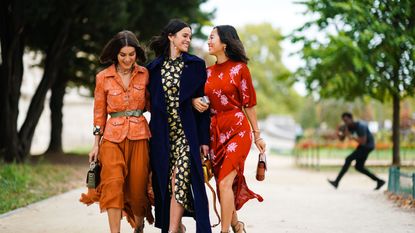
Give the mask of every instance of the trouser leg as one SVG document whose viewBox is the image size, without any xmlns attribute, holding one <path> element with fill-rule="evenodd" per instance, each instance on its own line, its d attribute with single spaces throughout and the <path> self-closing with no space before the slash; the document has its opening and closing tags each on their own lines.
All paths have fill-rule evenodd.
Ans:
<svg viewBox="0 0 415 233">
<path fill-rule="evenodd" d="M 357 155 L 358 155 L 358 149 L 354 150 L 349 156 L 346 157 L 345 162 L 338 175 L 335 181 L 337 183 L 339 183 L 342 178 L 348 170 L 353 160 L 355 160 Z"/>
<path fill-rule="evenodd" d="M 368 170 L 366 169 L 365 164 L 366 161 L 370 152 L 373 150 L 371 149 L 362 148 L 359 152 L 358 156 L 356 160 L 356 164 L 355 166 L 356 170 L 363 174 L 367 175 L 369 177 L 373 180 L 375 181 L 379 181 L 380 179 Z"/>
</svg>

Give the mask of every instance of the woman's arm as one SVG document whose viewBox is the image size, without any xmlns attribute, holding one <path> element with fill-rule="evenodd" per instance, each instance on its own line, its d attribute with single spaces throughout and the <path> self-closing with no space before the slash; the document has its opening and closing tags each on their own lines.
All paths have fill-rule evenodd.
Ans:
<svg viewBox="0 0 415 233">
<path fill-rule="evenodd" d="M 250 123 L 254 137 L 254 142 L 260 153 L 264 153 L 265 151 L 266 145 L 265 141 L 261 138 L 257 120 L 257 116 L 255 107 L 251 107 L 249 108 L 244 108 L 245 113 Z"/>
<path fill-rule="evenodd" d="M 99 148 L 99 144 L 101 140 L 101 135 L 95 135 L 95 138 L 92 150 L 91 151 L 89 154 L 89 162 L 96 161 L 98 160 Z"/>
<path fill-rule="evenodd" d="M 194 100 L 196 99 L 200 100 L 203 95 L 204 97 L 205 93 L 204 92 L 205 84 L 207 77 L 206 70 L 206 66 L 204 62 L 203 62 L 196 64 L 200 67 L 197 68 L 200 69 L 201 78 L 203 81 L 203 85 L 200 86 L 193 97 L 192 101 L 192 105 L 195 109 L 193 110 L 196 118 L 197 125 L 196 125 L 198 133 L 198 137 L 200 145 L 200 151 L 206 156 L 208 152 L 209 148 L 208 146 L 210 141 L 209 131 L 210 125 L 210 115 L 208 111 L 199 111 L 194 105 Z"/>
<path fill-rule="evenodd" d="M 94 125 L 93 134 L 95 137 L 93 148 L 89 154 L 89 162 L 96 161 L 98 158 L 99 146 L 101 138 L 104 132 L 107 118 L 106 103 L 107 103 L 106 99 L 106 95 L 104 89 L 104 81 L 102 76 L 97 75 L 96 80 L 96 85 L 94 93 Z"/>
</svg>

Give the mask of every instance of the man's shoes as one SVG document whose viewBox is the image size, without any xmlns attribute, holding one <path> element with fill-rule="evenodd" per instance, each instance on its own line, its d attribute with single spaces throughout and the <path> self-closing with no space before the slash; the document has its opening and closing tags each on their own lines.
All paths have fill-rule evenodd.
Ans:
<svg viewBox="0 0 415 233">
<path fill-rule="evenodd" d="M 375 190 L 379 190 L 385 183 L 385 181 L 383 180 L 379 180 L 377 181 L 377 185 L 375 189 Z"/>
<path fill-rule="evenodd" d="M 328 181 L 336 190 L 338 186 L 338 182 L 334 181 L 328 179 L 327 181 Z"/>
</svg>

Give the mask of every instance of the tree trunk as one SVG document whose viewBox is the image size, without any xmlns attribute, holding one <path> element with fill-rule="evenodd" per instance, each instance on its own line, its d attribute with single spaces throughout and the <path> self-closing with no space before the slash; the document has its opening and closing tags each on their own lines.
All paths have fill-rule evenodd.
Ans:
<svg viewBox="0 0 415 233">
<path fill-rule="evenodd" d="M 5 93 L 4 84 L 0 84 L 0 127 L 1 129 L 5 129 L 6 124 L 5 123 L 6 119 L 5 112 L 5 96 L 4 91 Z M 4 155 L 5 146 L 6 146 L 5 142 L 5 138 L 6 136 L 4 130 L 1 130 L 0 133 L 0 157 L 1 159 Z M 5 70 L 3 70 L 4 65 L 0 64 L 0 83 L 4 82 L 5 80 Z M 1 60 L 3 58 L 2 56 Z M 0 40 L 1 42 L 1 38 Z"/>
<path fill-rule="evenodd" d="M 19 132 L 20 143 L 21 145 L 19 152 L 20 156 L 26 157 L 30 152 L 31 145 L 36 127 L 43 111 L 47 92 L 55 82 L 57 78 L 60 69 L 63 69 L 62 62 L 64 56 L 68 48 L 67 44 L 67 38 L 70 31 L 71 19 L 68 19 L 63 25 L 60 31 L 54 40 L 49 50 L 47 51 L 43 77 L 30 104 L 26 118 Z"/>
<path fill-rule="evenodd" d="M 56 80 L 55 84 L 52 86 L 51 93 L 50 105 L 49 105 L 51 113 L 51 130 L 50 141 L 49 146 L 45 154 L 59 154 L 63 153 L 62 143 L 62 139 L 63 123 L 62 124 L 63 115 L 62 111 L 65 92 L 66 86 L 69 79 L 67 76 L 61 76 L 60 74 L 60 79 Z"/>
<path fill-rule="evenodd" d="M 396 166 L 400 166 L 400 98 L 399 94 L 394 94 L 393 97 L 393 119 L 392 134 L 393 150 L 393 154 L 392 165 Z"/>
<path fill-rule="evenodd" d="M 0 1 L 0 34 L 2 63 L 0 87 L 0 126 L 3 130 L 0 131 L 0 139 L 3 143 L 2 150 L 4 153 L 3 157 L 6 162 L 11 162 L 15 161 L 20 162 L 24 160 L 19 154 L 19 141 L 17 129 L 18 106 L 20 95 L 20 89 L 22 81 L 23 71 L 23 53 L 24 49 L 23 28 L 23 4 L 21 0 L 11 1 L 2 0 L 4 1 Z"/>
</svg>

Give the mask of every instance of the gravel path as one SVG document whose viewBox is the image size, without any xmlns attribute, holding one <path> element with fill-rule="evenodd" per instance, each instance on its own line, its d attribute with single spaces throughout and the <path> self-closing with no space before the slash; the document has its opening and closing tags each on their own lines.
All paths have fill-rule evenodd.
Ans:
<svg viewBox="0 0 415 233">
<path fill-rule="evenodd" d="M 258 182 L 254 179 L 256 156 L 252 154 L 248 158 L 245 174 L 252 190 L 263 195 L 265 200 L 262 204 L 255 201 L 248 202 L 239 214 L 241 219 L 247 224 L 247 232 L 252 233 L 353 233 L 361 232 L 368 233 L 406 233 L 415 232 L 415 211 L 400 209 L 387 199 L 382 191 L 373 191 L 375 183 L 368 178 L 357 173 L 346 174 L 338 190 L 334 190 L 326 181 L 327 177 L 334 178 L 336 174 L 332 172 L 316 172 L 294 168 L 291 159 L 287 157 L 273 156 L 268 157 L 269 168 L 265 182 Z M 107 218 L 105 214 L 99 214 L 99 210 L 97 205 L 86 207 L 77 201 L 81 192 L 85 192 L 85 188 L 80 188 L 5 214 L 0 216 L 0 233 L 81 233 L 108 232 Z M 186 218 L 184 222 L 189 233 L 195 232 L 193 219 Z M 121 232 L 133 232 L 124 219 Z M 161 232 L 151 226 L 146 226 L 145 233 Z M 219 232 L 219 226 L 212 231 Z M 386 180 L 386 174 L 381 174 Z M 212 215 L 210 219 L 215 219 Z"/>
</svg>

